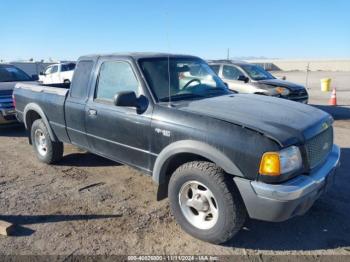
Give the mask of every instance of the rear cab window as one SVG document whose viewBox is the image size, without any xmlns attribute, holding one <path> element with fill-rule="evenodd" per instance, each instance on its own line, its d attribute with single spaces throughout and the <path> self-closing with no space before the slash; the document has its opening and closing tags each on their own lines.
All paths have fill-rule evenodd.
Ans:
<svg viewBox="0 0 350 262">
<path fill-rule="evenodd" d="M 71 87 L 70 96 L 74 98 L 87 98 L 88 94 L 90 78 L 91 76 L 92 70 L 94 63 L 92 60 L 82 60 L 77 64 L 74 75 L 72 81 Z"/>
</svg>

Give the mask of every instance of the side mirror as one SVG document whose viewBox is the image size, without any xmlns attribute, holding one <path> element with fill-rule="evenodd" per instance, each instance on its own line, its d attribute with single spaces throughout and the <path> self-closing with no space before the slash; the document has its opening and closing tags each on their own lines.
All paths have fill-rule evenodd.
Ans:
<svg viewBox="0 0 350 262">
<path fill-rule="evenodd" d="M 287 79 L 286 76 L 281 76 L 283 77 L 280 79 L 285 80 Z"/>
<path fill-rule="evenodd" d="M 38 75 L 42 75 L 42 76 L 46 74 L 42 71 L 38 73 L 40 74 Z"/>
<path fill-rule="evenodd" d="M 39 80 L 39 76 L 35 74 L 31 76 L 32 80 L 34 81 L 38 81 Z"/>
<path fill-rule="evenodd" d="M 229 87 L 229 86 L 227 82 L 224 82 L 224 84 L 228 89 Z"/>
<path fill-rule="evenodd" d="M 243 82 L 247 83 L 249 82 L 249 78 L 243 75 L 240 75 L 237 80 L 240 81 L 245 81 Z"/>
<path fill-rule="evenodd" d="M 127 107 L 136 107 L 137 105 L 137 98 L 135 92 L 129 91 L 121 91 L 123 92 L 118 92 L 114 97 L 114 103 L 116 106 Z"/>
<path fill-rule="evenodd" d="M 117 93 L 114 97 L 114 104 L 115 106 L 126 107 L 134 107 L 136 108 L 138 113 L 142 113 L 147 109 L 148 105 L 148 100 L 145 96 L 141 95 L 138 99 L 135 92 L 131 91 L 122 91 Z"/>
</svg>

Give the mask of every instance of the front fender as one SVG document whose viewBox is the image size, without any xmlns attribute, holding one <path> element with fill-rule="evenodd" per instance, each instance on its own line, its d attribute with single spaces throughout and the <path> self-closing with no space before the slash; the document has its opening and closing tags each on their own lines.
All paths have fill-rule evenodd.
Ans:
<svg viewBox="0 0 350 262">
<path fill-rule="evenodd" d="M 154 181 L 159 184 L 166 182 L 167 173 L 166 175 L 168 160 L 177 154 L 185 153 L 189 153 L 197 155 L 205 158 L 211 161 L 222 168 L 226 173 L 231 174 L 237 176 L 243 177 L 243 175 L 239 168 L 229 158 L 216 148 L 210 145 L 206 144 L 202 142 L 191 140 L 181 140 L 173 143 L 164 148 L 158 156 L 155 163 L 152 176 Z"/>
</svg>

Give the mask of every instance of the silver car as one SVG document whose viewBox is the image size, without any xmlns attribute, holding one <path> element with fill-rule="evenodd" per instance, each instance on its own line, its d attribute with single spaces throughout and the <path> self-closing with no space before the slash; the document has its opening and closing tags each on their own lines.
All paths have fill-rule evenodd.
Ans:
<svg viewBox="0 0 350 262">
<path fill-rule="evenodd" d="M 230 89 L 240 93 L 248 93 L 265 95 L 278 97 L 304 103 L 308 103 L 308 94 L 304 86 L 278 79 L 261 67 L 253 64 L 239 61 L 239 62 L 228 60 L 221 60 L 219 61 L 209 61 L 210 66 L 217 74 L 220 77 L 225 81 Z"/>
</svg>

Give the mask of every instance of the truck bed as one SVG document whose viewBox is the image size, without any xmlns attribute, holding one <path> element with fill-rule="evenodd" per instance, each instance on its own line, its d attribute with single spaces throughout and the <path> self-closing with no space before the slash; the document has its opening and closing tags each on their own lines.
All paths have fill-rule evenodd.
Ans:
<svg viewBox="0 0 350 262">
<path fill-rule="evenodd" d="M 24 122 L 24 118 L 27 113 L 31 108 L 40 107 L 42 110 L 42 114 L 44 114 L 49 122 L 55 134 L 64 141 L 67 139 L 67 135 L 65 125 L 65 100 L 68 93 L 68 88 L 64 88 L 62 84 L 57 87 L 50 85 L 18 83 L 15 87 L 14 92 L 16 100 L 16 107 L 17 117 L 20 122 Z"/>
<path fill-rule="evenodd" d="M 15 88 L 19 89 L 23 89 L 30 90 L 34 92 L 54 93 L 58 94 L 56 95 L 61 95 L 65 96 L 68 91 L 69 87 L 70 89 L 70 84 L 51 84 L 49 85 L 40 83 L 36 84 L 29 84 L 23 83 L 20 83 L 16 84 Z"/>
</svg>

